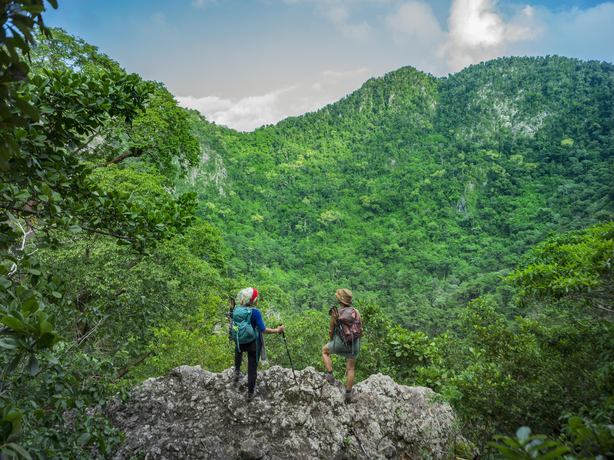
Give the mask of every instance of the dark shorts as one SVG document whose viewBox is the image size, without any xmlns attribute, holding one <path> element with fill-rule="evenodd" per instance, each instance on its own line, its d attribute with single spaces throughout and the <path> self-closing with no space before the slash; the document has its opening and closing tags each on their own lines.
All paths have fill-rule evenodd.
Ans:
<svg viewBox="0 0 614 460">
<path fill-rule="evenodd" d="M 327 343 L 327 346 L 331 354 L 335 354 L 343 357 L 347 359 L 357 359 L 360 349 L 360 338 L 355 339 L 352 343 L 346 345 L 343 341 L 339 336 L 335 334 L 332 340 Z"/>
</svg>

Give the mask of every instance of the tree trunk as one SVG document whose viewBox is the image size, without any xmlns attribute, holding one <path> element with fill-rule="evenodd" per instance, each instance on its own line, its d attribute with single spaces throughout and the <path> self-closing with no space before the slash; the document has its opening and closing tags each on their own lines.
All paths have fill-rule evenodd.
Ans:
<svg viewBox="0 0 614 460">
<path fill-rule="evenodd" d="M 138 148 L 136 149 L 131 149 L 119 155 L 112 159 L 107 162 L 107 165 L 119 163 L 127 158 L 132 157 L 137 157 L 141 156 L 144 152 L 143 149 Z"/>
</svg>

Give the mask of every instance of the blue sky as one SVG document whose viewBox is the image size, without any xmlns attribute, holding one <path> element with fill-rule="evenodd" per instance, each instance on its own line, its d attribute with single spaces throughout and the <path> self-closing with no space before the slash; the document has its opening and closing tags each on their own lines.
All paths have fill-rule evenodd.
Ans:
<svg viewBox="0 0 614 460">
<path fill-rule="evenodd" d="M 183 105 L 198 109 L 209 119 L 236 129 L 245 130 L 319 108 L 356 89 L 367 79 L 407 65 L 438 75 L 457 71 L 473 63 L 500 56 L 557 54 L 585 59 L 614 61 L 614 1 L 564 0 L 546 0 L 523 2 L 487 0 L 216 0 L 59 0 L 60 8 L 45 14 L 48 25 L 61 27 L 95 45 L 129 70 L 149 79 L 162 81 Z"/>
</svg>

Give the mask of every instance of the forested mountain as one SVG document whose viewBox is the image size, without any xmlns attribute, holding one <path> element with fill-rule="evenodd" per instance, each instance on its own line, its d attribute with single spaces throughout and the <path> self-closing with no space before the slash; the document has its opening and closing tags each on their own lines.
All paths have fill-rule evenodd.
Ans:
<svg viewBox="0 0 614 460">
<path fill-rule="evenodd" d="M 200 129 L 206 148 L 203 164 L 185 185 L 199 194 L 202 214 L 216 221 L 234 252 L 230 272 L 247 274 L 258 281 L 283 286 L 293 306 L 319 308 L 328 302 L 335 285 L 350 285 L 364 299 L 375 299 L 408 327 L 439 331 L 447 329 L 455 308 L 482 294 L 497 289 L 501 275 L 505 275 L 531 246 L 558 231 L 572 230 L 613 219 L 614 65 L 556 57 L 538 58 L 504 58 L 473 66 L 441 80 L 407 67 L 368 81 L 359 90 L 319 111 L 243 134 L 204 123 Z M 510 299 L 500 291 L 504 303 Z"/>
<path fill-rule="evenodd" d="M 366 82 L 361 89 L 318 111 L 243 134 L 208 122 L 195 112 L 181 109 L 163 84 L 143 80 L 83 41 L 43 25 L 43 0 L 11 0 L 0 6 L 3 40 L 0 52 L 0 452 L 1 458 L 109 458 L 116 452 L 123 436 L 105 415 L 104 406 L 142 381 L 182 365 L 198 365 L 215 372 L 231 367 L 234 344 L 228 342 L 228 301 L 242 286 L 257 286 L 262 295 L 261 309 L 268 326 L 284 322 L 295 367 L 322 370 L 321 349 L 328 337 L 329 311 L 337 287 L 351 288 L 365 325 L 356 378 L 383 372 L 401 384 L 430 386 L 453 406 L 460 423 L 455 457 L 493 456 L 495 451 L 514 459 L 606 458 L 614 453 L 613 211 L 614 65 L 558 57 L 497 59 L 439 80 L 408 67 Z M 281 340 L 266 341 L 270 363 L 292 366 Z M 489 445 L 497 432 L 507 436 Z M 545 436 L 531 436 L 528 426 Z"/>
</svg>

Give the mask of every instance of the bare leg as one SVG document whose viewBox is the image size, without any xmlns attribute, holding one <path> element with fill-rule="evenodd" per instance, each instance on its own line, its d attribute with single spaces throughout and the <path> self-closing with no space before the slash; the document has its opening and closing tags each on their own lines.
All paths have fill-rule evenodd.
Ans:
<svg viewBox="0 0 614 460">
<path fill-rule="evenodd" d="M 346 391 L 351 391 L 352 388 L 354 383 L 355 375 L 355 371 L 356 359 L 347 359 L 346 362 L 346 370 L 347 374 L 346 387 Z"/>
<path fill-rule="evenodd" d="M 322 357 L 326 370 L 330 373 L 332 373 L 333 369 L 331 355 L 330 357 L 330 352 L 327 345 L 323 345 L 325 346 L 322 349 Z"/>
</svg>

